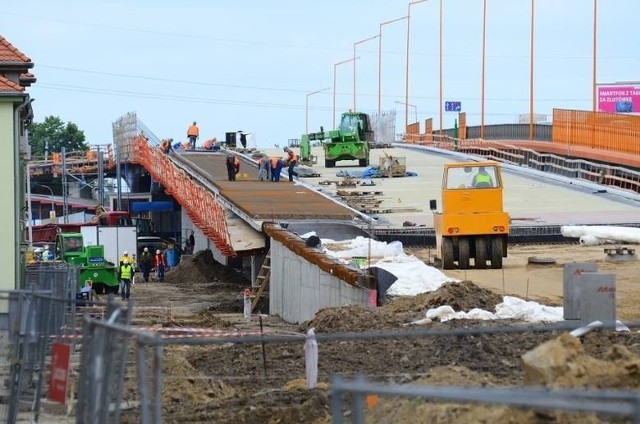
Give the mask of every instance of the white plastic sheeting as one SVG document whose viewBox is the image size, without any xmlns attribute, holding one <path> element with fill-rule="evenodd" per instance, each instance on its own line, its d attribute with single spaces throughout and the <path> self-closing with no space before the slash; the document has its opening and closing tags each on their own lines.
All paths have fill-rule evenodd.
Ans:
<svg viewBox="0 0 640 424">
<path fill-rule="evenodd" d="M 618 243 L 627 243 L 640 244 L 640 228 L 628 227 L 604 226 L 561 226 L 561 234 L 565 237 L 579 238 L 580 244 L 589 245 L 594 245 Z"/>
<path fill-rule="evenodd" d="M 413 256 L 405 255 L 401 241 L 396 241 L 389 243 L 376 241 L 363 237 L 337 242 L 327 239 L 322 240 L 322 245 L 329 245 L 332 250 L 323 247 L 325 253 L 348 264 L 353 257 L 363 257 L 370 258 L 371 267 L 380 267 L 398 278 L 385 293 L 390 296 L 415 296 L 421 293 L 435 291 L 447 282 L 459 282 L 459 280 L 449 277 L 438 269 L 427 265 L 422 261 Z M 421 324 L 437 319 L 444 321 L 455 319 L 478 319 L 485 320 L 512 319 L 530 322 L 554 322 L 563 320 L 563 308 L 546 306 L 533 301 L 527 301 L 513 296 L 503 296 L 503 302 L 497 305 L 494 312 L 475 308 L 467 312 L 463 311 L 457 312 L 450 306 L 446 305 L 426 311 L 426 318 L 415 322 L 411 324 Z M 312 232 L 300 237 L 307 238 L 316 233 Z"/>
<path fill-rule="evenodd" d="M 471 319 L 486 320 L 509 319 L 521 320 L 528 322 L 557 322 L 563 320 L 563 308 L 546 306 L 533 301 L 526 301 L 517 297 L 507 296 L 503 296 L 503 302 L 497 305 L 495 312 L 475 308 L 467 312 L 463 311 L 456 312 L 450 306 L 446 305 L 426 311 L 426 318 L 432 320 L 437 319 L 443 322 L 454 319 Z"/>
</svg>

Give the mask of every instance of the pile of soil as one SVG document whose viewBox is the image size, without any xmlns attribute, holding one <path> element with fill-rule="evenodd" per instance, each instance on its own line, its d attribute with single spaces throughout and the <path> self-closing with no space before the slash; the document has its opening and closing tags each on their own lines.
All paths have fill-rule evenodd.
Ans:
<svg viewBox="0 0 640 424">
<path fill-rule="evenodd" d="M 454 282 L 446 283 L 437 290 L 432 292 L 423 293 L 410 297 L 404 296 L 396 298 L 382 307 L 385 312 L 390 314 L 394 314 L 406 312 L 424 312 L 429 309 L 436 308 L 445 305 L 449 305 L 456 311 L 469 311 L 474 308 L 478 308 L 490 311 L 494 311 L 497 304 L 502 303 L 503 297 L 489 290 L 480 287 L 470 281 L 463 281 L 458 283 Z"/>
<path fill-rule="evenodd" d="M 211 250 L 198 251 L 193 257 L 188 260 L 181 262 L 175 267 L 168 271 L 165 277 L 165 281 L 172 284 L 180 285 L 213 283 L 222 281 L 227 284 L 250 284 L 250 279 L 246 276 L 232 269 L 221 264 L 214 259 Z"/>
</svg>

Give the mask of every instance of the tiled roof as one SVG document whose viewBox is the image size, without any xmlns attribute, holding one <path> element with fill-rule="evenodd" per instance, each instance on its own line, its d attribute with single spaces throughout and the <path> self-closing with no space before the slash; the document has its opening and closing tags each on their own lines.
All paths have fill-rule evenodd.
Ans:
<svg viewBox="0 0 640 424">
<path fill-rule="evenodd" d="M 24 88 L 18 84 L 17 84 L 12 81 L 0 76 L 0 93 L 13 92 L 23 92 Z"/>
<path fill-rule="evenodd" d="M 22 86 L 30 86 L 31 84 L 36 82 L 37 80 L 34 74 L 33 74 L 29 72 L 25 73 L 22 73 L 19 78 L 19 81 Z"/>
<path fill-rule="evenodd" d="M 3 37 L 0 35 L 0 62 L 4 62 L 31 63 L 31 59 L 22 53 L 17 49 Z"/>
</svg>

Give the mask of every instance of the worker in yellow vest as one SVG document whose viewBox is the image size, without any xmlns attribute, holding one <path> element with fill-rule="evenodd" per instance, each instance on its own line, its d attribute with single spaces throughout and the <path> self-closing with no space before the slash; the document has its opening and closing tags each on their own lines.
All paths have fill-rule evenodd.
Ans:
<svg viewBox="0 0 640 424">
<path fill-rule="evenodd" d="M 123 262 L 120 266 L 120 282 L 121 280 L 120 288 L 120 292 L 122 300 L 128 300 L 130 297 L 131 286 L 135 272 L 132 263 L 127 262 Z"/>
</svg>

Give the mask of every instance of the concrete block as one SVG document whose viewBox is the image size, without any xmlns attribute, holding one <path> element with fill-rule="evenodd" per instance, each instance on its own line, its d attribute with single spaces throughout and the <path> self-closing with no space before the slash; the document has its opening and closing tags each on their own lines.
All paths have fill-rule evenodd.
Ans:
<svg viewBox="0 0 640 424">
<path fill-rule="evenodd" d="M 599 273 L 585 273 L 577 277 L 576 281 L 580 288 L 580 321 L 583 326 L 597 320 L 602 322 L 606 327 L 615 328 L 616 322 L 616 283 L 615 274 Z"/>
<path fill-rule="evenodd" d="M 584 263 L 574 262 L 564 264 L 563 283 L 563 311 L 565 320 L 580 320 L 580 288 L 579 284 L 576 280 L 577 277 L 585 273 L 590 273 L 597 272 L 597 263 Z"/>
</svg>

